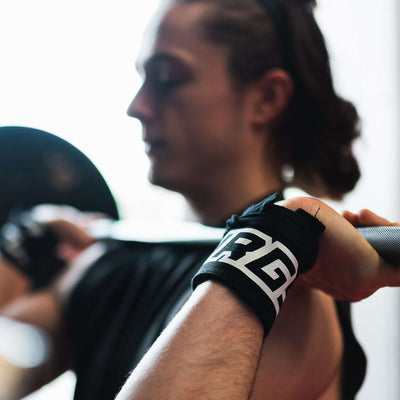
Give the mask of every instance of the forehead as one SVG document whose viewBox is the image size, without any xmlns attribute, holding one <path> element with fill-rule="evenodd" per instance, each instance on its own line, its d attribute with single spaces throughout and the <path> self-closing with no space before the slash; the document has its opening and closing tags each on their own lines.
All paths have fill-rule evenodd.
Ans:
<svg viewBox="0 0 400 400">
<path fill-rule="evenodd" d="M 217 54 L 225 53 L 221 46 L 207 40 L 204 36 L 202 25 L 202 20 L 212 6 L 206 3 L 198 2 L 187 4 L 176 1 L 166 1 L 161 7 L 148 26 L 144 36 L 137 60 L 139 68 L 143 65 L 156 54 L 170 54 L 189 62 L 197 62 L 201 59 L 205 60 Z"/>
</svg>

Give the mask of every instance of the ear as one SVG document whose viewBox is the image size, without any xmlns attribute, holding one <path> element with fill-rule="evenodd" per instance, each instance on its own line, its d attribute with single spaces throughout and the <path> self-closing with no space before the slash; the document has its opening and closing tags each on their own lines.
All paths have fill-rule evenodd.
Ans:
<svg viewBox="0 0 400 400">
<path fill-rule="evenodd" d="M 293 94 L 293 81 L 289 73 L 282 69 L 272 69 L 267 71 L 261 79 L 255 83 L 255 99 L 253 111 L 253 123 L 258 126 L 263 125 L 263 126 L 279 117 L 286 108 Z"/>
</svg>

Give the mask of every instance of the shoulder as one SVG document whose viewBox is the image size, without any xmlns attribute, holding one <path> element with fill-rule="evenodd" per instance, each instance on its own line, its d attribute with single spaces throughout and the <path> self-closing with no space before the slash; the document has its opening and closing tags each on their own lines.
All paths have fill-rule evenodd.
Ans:
<svg viewBox="0 0 400 400">
<path fill-rule="evenodd" d="M 295 285 L 291 289 L 273 328 L 264 343 L 252 399 L 278 398 L 282 400 L 295 398 L 308 399 L 315 399 L 322 395 L 331 384 L 337 375 L 341 363 L 343 351 L 343 339 L 334 299 L 319 291 Z"/>
</svg>

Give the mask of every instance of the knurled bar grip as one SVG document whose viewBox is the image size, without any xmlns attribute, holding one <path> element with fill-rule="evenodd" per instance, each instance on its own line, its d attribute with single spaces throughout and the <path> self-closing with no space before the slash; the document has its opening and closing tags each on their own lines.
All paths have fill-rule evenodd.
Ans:
<svg viewBox="0 0 400 400">
<path fill-rule="evenodd" d="M 387 261 L 394 266 L 400 267 L 400 226 L 378 226 L 374 227 L 363 227 L 357 228 L 362 235 L 381 256 L 383 258 Z"/>
<path fill-rule="evenodd" d="M 101 229 L 96 226 L 89 233 L 98 239 L 114 239 L 124 241 L 162 243 L 167 242 L 180 243 L 195 242 L 219 243 L 222 237 L 224 230 L 202 226 L 200 234 L 185 230 L 185 224 L 178 229 L 178 234 L 173 234 L 169 238 L 166 234 L 154 237 L 148 234 L 144 236 L 141 226 L 130 226 L 131 229 L 122 229 L 122 235 L 118 228 L 121 222 L 114 222 Z M 370 227 L 361 227 L 357 228 L 362 235 L 381 256 L 387 261 L 395 266 L 400 267 L 400 226 L 382 226 Z M 151 227 L 151 231 L 156 233 L 160 230 L 158 225 Z M 164 225 L 164 231 L 166 230 Z"/>
</svg>

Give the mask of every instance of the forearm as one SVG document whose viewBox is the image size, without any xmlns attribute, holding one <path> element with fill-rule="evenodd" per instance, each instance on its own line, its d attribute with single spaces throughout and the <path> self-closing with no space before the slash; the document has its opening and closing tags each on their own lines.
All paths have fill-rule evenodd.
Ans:
<svg viewBox="0 0 400 400">
<path fill-rule="evenodd" d="M 60 313 L 58 303 L 50 291 L 30 293 L 30 280 L 6 259 L 0 256 L 0 309 L 1 339 L 0 361 L 2 372 L 0 378 L 0 398 L 19 398 L 32 392 L 53 379 L 66 369 L 53 357 L 56 348 L 65 348 L 65 342 L 60 341 L 61 336 L 57 329 Z M 46 349 L 43 345 L 52 340 L 50 353 L 50 348 Z M 34 326 L 43 329 L 35 331 Z M 60 343 L 55 342 L 56 337 Z"/>
<path fill-rule="evenodd" d="M 147 353 L 132 374 L 117 400 L 148 399 L 205 399 L 248 399 L 251 394 L 258 365 L 263 338 L 268 335 L 283 302 L 287 291 L 299 272 L 311 268 L 314 262 L 318 238 L 324 226 L 310 215 L 301 211 L 293 212 L 272 204 L 278 198 L 274 196 L 248 208 L 241 216 L 234 216 L 228 220 L 226 233 L 220 244 L 203 264 L 192 280 L 195 291 L 184 307 Z"/>
<path fill-rule="evenodd" d="M 189 300 L 134 370 L 116 400 L 147 399 L 203 399 L 211 395 L 213 399 L 248 399 L 251 393 L 258 364 L 263 338 L 263 330 L 262 323 L 252 311 L 228 289 L 214 282 L 205 282 L 196 289 Z"/>
<path fill-rule="evenodd" d="M 6 342 L 8 347 L 13 353 L 17 349 L 26 347 L 26 351 L 16 354 L 18 362 L 10 361 L 8 369 L 12 375 L 11 379 L 0 378 L 1 385 L 4 390 L 10 390 L 14 394 L 9 398 L 19 398 L 32 392 L 54 379 L 70 367 L 69 350 L 69 342 L 63 331 L 60 306 L 55 296 L 49 290 L 26 295 L 11 303 L 2 310 L 2 316 L 10 320 L 2 319 L 8 328 L 1 337 L 2 345 Z M 21 367 L 26 361 L 31 366 L 27 369 Z M 35 327 L 39 329 L 33 334 L 28 331 Z M 0 353 L 0 362 L 7 353 L 3 354 L 3 349 Z M 25 325 L 18 326 L 18 321 Z M 6 334 L 13 331 L 14 335 Z"/>
<path fill-rule="evenodd" d="M 29 280 L 21 273 L 15 268 L 0 254 L 0 310 L 12 302 L 20 297 L 24 294 L 28 292 L 29 288 Z"/>
</svg>

